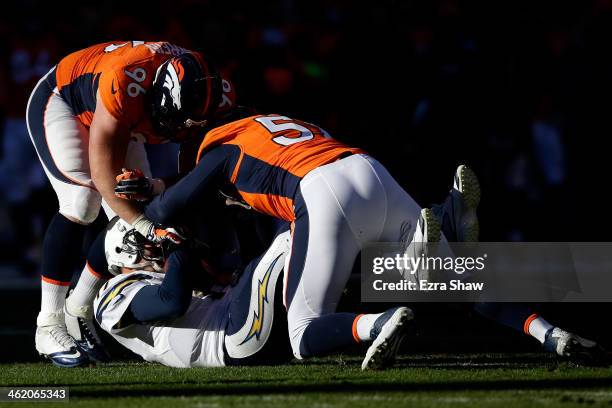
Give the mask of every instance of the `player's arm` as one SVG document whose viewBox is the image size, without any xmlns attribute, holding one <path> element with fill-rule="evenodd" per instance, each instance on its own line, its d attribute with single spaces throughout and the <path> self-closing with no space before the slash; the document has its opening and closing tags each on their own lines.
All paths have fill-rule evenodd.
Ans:
<svg viewBox="0 0 612 408">
<path fill-rule="evenodd" d="M 183 315 L 188 309 L 191 299 L 192 288 L 191 277 L 197 267 L 192 256 L 189 255 L 187 251 L 179 249 L 171 253 L 166 263 L 166 270 L 162 285 L 150 285 L 143 288 L 136 294 L 130 304 L 130 311 L 134 319 L 138 322 L 151 322 L 167 320 L 177 318 Z"/>
<path fill-rule="evenodd" d="M 97 189 L 110 207 L 117 215 L 131 224 L 141 215 L 141 211 L 134 203 L 116 197 L 114 191 L 116 183 L 115 176 L 120 173 L 124 164 L 130 136 L 128 127 L 115 118 L 106 108 L 99 93 L 92 123 L 90 127 L 89 154 L 89 160 L 92 179 Z"/>
<path fill-rule="evenodd" d="M 118 120 L 106 109 L 98 91 L 96 108 L 90 130 L 89 153 L 90 169 L 93 182 L 105 201 L 118 216 L 133 225 L 136 230 L 148 240 L 157 242 L 168 240 L 178 243 L 183 239 L 173 228 L 161 228 L 145 217 L 135 203 L 115 196 L 116 174 L 119 174 L 124 163 L 129 141 L 129 128 Z"/>
<path fill-rule="evenodd" d="M 240 149 L 233 145 L 221 145 L 206 153 L 195 168 L 174 185 L 155 197 L 146 208 L 145 213 L 146 217 L 156 223 L 163 224 L 169 224 L 175 221 L 177 217 L 184 214 L 188 210 L 204 206 L 208 197 L 206 193 L 210 187 L 224 179 L 228 180 L 240 155 Z"/>
</svg>

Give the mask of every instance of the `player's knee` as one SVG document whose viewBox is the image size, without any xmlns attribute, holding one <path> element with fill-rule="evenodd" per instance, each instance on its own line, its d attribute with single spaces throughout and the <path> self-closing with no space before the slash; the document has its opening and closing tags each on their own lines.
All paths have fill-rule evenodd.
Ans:
<svg viewBox="0 0 612 408">
<path fill-rule="evenodd" d="M 84 225 L 88 225 L 94 222 L 99 214 L 101 202 L 101 197 L 99 193 L 91 188 L 82 187 L 77 189 L 67 201 L 60 198 L 60 207 L 59 212 L 71 221 Z"/>
<path fill-rule="evenodd" d="M 303 359 L 309 357 L 310 355 L 303 340 L 305 331 L 308 326 L 308 323 L 304 324 L 294 325 L 293 326 L 289 320 L 289 334 L 291 347 L 295 358 L 299 359 Z"/>
</svg>

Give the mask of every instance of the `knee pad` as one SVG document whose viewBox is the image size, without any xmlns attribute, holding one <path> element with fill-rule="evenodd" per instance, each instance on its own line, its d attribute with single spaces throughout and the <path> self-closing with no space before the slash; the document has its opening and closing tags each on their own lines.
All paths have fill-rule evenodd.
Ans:
<svg viewBox="0 0 612 408">
<path fill-rule="evenodd" d="M 101 204 L 101 196 L 99 192 L 92 188 L 81 186 L 72 186 L 68 194 L 65 194 L 65 197 L 59 197 L 60 208 L 59 211 L 62 215 L 75 220 L 84 225 L 90 225 L 98 216 Z"/>
</svg>

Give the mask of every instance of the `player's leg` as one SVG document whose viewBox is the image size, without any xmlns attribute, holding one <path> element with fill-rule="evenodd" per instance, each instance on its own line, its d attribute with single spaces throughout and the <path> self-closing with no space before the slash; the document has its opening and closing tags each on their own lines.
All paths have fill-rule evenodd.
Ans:
<svg viewBox="0 0 612 408">
<path fill-rule="evenodd" d="M 339 301 L 350 274 L 356 256 L 361 248 L 350 230 L 331 194 L 323 189 L 316 193 L 316 185 L 310 185 L 303 189 L 309 199 L 303 199 L 300 193 L 294 200 L 297 217 L 293 227 L 291 254 L 285 277 L 286 283 L 284 297 L 288 312 L 289 335 L 294 355 L 300 358 L 320 355 L 355 343 L 352 333 L 353 323 L 357 315 L 353 313 L 335 313 Z"/>
<path fill-rule="evenodd" d="M 598 354 L 601 349 L 596 343 L 554 326 L 533 311 L 528 305 L 519 303 L 503 303 L 482 302 L 474 304 L 474 310 L 483 316 L 487 318 L 537 339 L 543 346 L 545 350 L 561 356 L 579 355 L 583 357 L 587 355 L 592 357 Z M 442 225 L 443 232 L 453 241 L 464 242 L 478 242 L 479 224 L 476 211 L 481 197 L 480 185 L 476 175 L 467 165 L 460 165 L 455 172 L 453 185 L 443 205 L 436 205 L 432 208 Z"/>
<path fill-rule="evenodd" d="M 387 204 L 384 189 L 372 168 L 362 156 L 355 155 L 319 168 L 306 175 L 300 185 L 300 192 L 294 200 L 296 214 L 290 260 L 286 277 L 286 292 L 285 301 L 288 308 L 288 318 L 290 339 L 294 354 L 298 358 L 320 355 L 362 341 L 373 341 L 381 333 L 391 336 L 387 341 L 399 338 L 398 328 L 411 318 L 411 313 L 404 308 L 398 313 L 358 316 L 352 313 L 334 313 L 350 274 L 356 257 L 365 242 L 378 240 L 384 225 Z M 378 323 L 379 327 L 386 326 L 394 330 L 372 330 Z"/>
<path fill-rule="evenodd" d="M 97 263 L 105 265 L 94 269 L 91 265 L 96 262 L 88 257 L 88 262 L 84 267 L 75 288 L 66 300 L 65 316 L 68 332 L 87 353 L 91 359 L 100 362 L 108 361 L 109 357 L 103 346 L 95 328 L 93 320 L 93 300 L 101 287 L 109 277 L 107 273 L 104 259 Z M 151 177 L 151 171 L 143 143 L 131 140 L 126 151 L 125 167 L 140 169 L 147 177 Z M 116 215 L 103 199 L 102 206 L 108 219 L 112 219 Z M 101 253 L 103 253 L 103 242 L 105 231 L 102 231 L 91 247 L 97 246 L 102 248 Z M 95 256 L 96 251 L 89 250 L 89 254 Z"/>
<path fill-rule="evenodd" d="M 104 347 L 98 334 L 94 323 L 93 306 L 93 301 L 100 289 L 112 276 L 108 271 L 108 265 L 105 258 L 104 241 L 106 234 L 106 227 L 98 235 L 88 250 L 87 259 L 76 285 L 74 289 L 66 299 L 64 312 L 66 325 L 69 333 L 76 341 L 79 346 L 87 353 L 91 360 L 98 362 L 106 362 L 111 359 Z"/>
<path fill-rule="evenodd" d="M 29 133 L 45 171 L 58 197 L 59 211 L 53 218 L 47 229 L 43 243 L 41 311 L 37 320 L 36 346 L 40 353 L 47 356 L 57 365 L 72 366 L 82 364 L 88 360 L 78 349 L 75 342 L 66 332 L 63 309 L 68 288 L 74 270 L 81 259 L 81 249 L 84 235 L 88 225 L 94 221 L 99 212 L 101 196 L 94 188 L 89 175 L 88 152 L 87 146 L 88 136 L 86 129 L 74 118 L 70 109 L 60 96 L 54 93 L 55 84 L 54 71 L 41 80 L 31 95 L 27 110 L 27 121 Z"/>
<path fill-rule="evenodd" d="M 524 304 L 512 303 L 502 303 L 483 302 L 475 304 L 474 309 L 481 315 L 489 319 L 523 333 L 536 339 L 541 343 L 545 351 L 556 354 L 562 357 L 569 357 L 590 360 L 595 363 L 602 353 L 602 348 L 595 342 L 569 332 L 553 325 L 536 313 L 534 313 L 532 308 Z"/>
<path fill-rule="evenodd" d="M 264 254 L 251 261 L 244 270 L 238 282 L 226 296 L 231 296 L 231 300 L 229 312 L 230 317 L 225 337 L 226 364 L 231 365 L 276 364 L 288 361 L 292 357 L 287 336 L 287 319 L 282 300 L 282 274 L 286 258 L 289 252 L 291 236 L 287 225 L 282 233 L 278 234 Z"/>
<path fill-rule="evenodd" d="M 441 244 L 436 246 L 437 256 L 443 256 L 450 253 L 445 237 L 441 234 L 440 225 L 433 212 L 429 209 L 422 209 L 381 164 L 373 158 L 365 156 L 365 160 L 377 177 L 383 189 L 386 204 L 385 211 L 385 217 L 380 235 L 377 240 L 383 242 L 401 242 L 406 248 L 406 252 L 413 256 L 419 256 L 430 249 L 426 244 L 441 242 Z M 406 326 L 405 322 L 398 330 L 397 324 L 398 316 L 401 312 L 406 315 L 405 321 L 411 320 L 413 316 L 410 310 L 396 311 L 395 314 L 386 313 L 389 319 L 369 348 L 362 364 L 362 369 L 375 368 L 381 368 L 392 363 L 399 347 L 405 336 Z M 410 277 L 416 276 L 420 279 L 426 278 L 428 271 L 423 268 Z"/>
</svg>

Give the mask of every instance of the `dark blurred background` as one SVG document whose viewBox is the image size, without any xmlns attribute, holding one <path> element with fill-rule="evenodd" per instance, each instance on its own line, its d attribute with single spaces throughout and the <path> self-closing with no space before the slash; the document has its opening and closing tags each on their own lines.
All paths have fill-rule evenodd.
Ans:
<svg viewBox="0 0 612 408">
<path fill-rule="evenodd" d="M 384 163 L 412 196 L 424 206 L 442 200 L 451 184 L 455 166 L 468 162 L 480 177 L 484 195 L 480 212 L 483 241 L 609 241 L 607 207 L 608 139 L 612 133 L 612 0 L 519 2 L 513 1 L 407 0 L 379 0 L 370 2 L 277 0 L 264 2 L 183 0 L 179 1 L 147 1 L 49 2 L 24 0 L 3 2 L 0 25 L 0 290 L 11 291 L 7 299 L 17 298 L 34 317 L 38 306 L 40 241 L 49 218 L 58 205 L 30 143 L 24 118 L 26 101 L 36 81 L 66 54 L 99 42 L 117 40 L 165 40 L 206 53 L 234 83 L 240 104 L 253 106 L 265 113 L 279 113 L 319 124 L 340 140 L 364 148 Z M 175 171 L 176 146 L 150 148 L 155 174 Z M 584 329 L 583 314 L 610 309 L 607 305 L 583 305 L 550 312 Z M 0 334 L 20 334 L 32 338 L 34 319 L 10 318 L 23 329 L 4 324 Z M 592 334 L 609 339 L 608 328 L 590 327 Z M 498 339 L 507 333 L 500 329 Z"/>
</svg>

